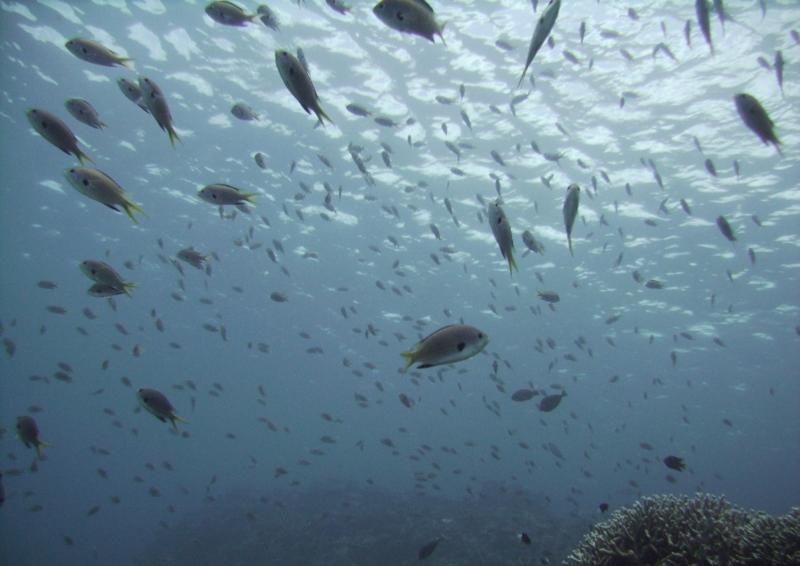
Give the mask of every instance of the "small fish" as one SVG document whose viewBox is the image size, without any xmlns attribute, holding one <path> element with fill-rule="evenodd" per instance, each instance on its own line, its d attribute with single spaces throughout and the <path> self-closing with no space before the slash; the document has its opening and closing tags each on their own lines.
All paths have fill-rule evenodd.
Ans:
<svg viewBox="0 0 800 566">
<path fill-rule="evenodd" d="M 562 390 L 560 394 L 553 394 L 543 397 L 539 403 L 538 407 L 540 411 L 545 412 L 550 412 L 557 408 L 561 402 L 562 398 L 566 396 L 566 392 Z"/>
<path fill-rule="evenodd" d="M 174 408 L 168 399 L 160 392 L 154 389 L 141 388 L 137 392 L 137 396 L 140 402 L 147 411 L 163 422 L 169 421 L 176 433 L 178 431 L 177 427 L 177 423 L 189 423 L 187 421 L 176 414 Z"/>
<path fill-rule="evenodd" d="M 759 137 L 764 144 L 772 143 L 782 156 L 782 152 L 780 146 L 781 142 L 776 135 L 774 131 L 774 124 L 764 108 L 756 98 L 746 93 L 741 93 L 734 96 L 734 101 L 738 112 L 745 125 Z"/>
<path fill-rule="evenodd" d="M 262 169 L 267 169 L 266 157 L 263 153 L 259 152 L 257 152 L 254 156 L 254 160 L 258 166 Z"/>
<path fill-rule="evenodd" d="M 83 123 L 95 129 L 101 129 L 107 126 L 99 117 L 99 114 L 91 104 L 86 99 L 73 98 L 65 101 L 65 107 L 74 118 Z"/>
<path fill-rule="evenodd" d="M 460 324 L 456 325 L 450 325 L 440 328 L 417 343 L 414 348 L 401 354 L 406 360 L 405 370 L 417 363 L 419 369 L 423 369 L 465 360 L 478 354 L 485 348 L 489 341 L 488 336 L 477 328 L 467 325 Z"/>
<path fill-rule="evenodd" d="M 64 170 L 65 178 L 78 192 L 118 212 L 121 207 L 135 224 L 138 220 L 133 216 L 134 211 L 144 215 L 144 211 L 140 207 L 128 199 L 124 189 L 108 175 L 100 170 L 86 167 L 74 167 Z"/>
<path fill-rule="evenodd" d="M 736 237 L 732 228 L 724 216 L 720 215 L 716 220 L 716 224 L 721 232 L 729 241 L 734 242 L 736 241 Z"/>
<path fill-rule="evenodd" d="M 239 102 L 234 104 L 231 108 L 231 114 L 239 120 L 248 121 L 258 120 L 259 118 L 258 114 L 248 105 L 241 102 Z"/>
<path fill-rule="evenodd" d="M 167 132 L 169 138 L 170 144 L 174 147 L 176 141 L 181 141 L 175 129 L 172 116 L 165 96 L 162 90 L 152 79 L 145 77 L 139 77 L 139 85 L 142 95 L 141 99 L 161 129 Z"/>
<path fill-rule="evenodd" d="M 133 283 L 124 281 L 120 275 L 108 264 L 102 261 L 96 260 L 83 260 L 79 266 L 82 273 L 95 282 L 115 288 L 130 296 L 130 291 L 137 286 Z"/>
<path fill-rule="evenodd" d="M 539 298 L 544 301 L 548 303 L 553 304 L 560 302 L 560 297 L 558 293 L 553 291 L 538 291 L 537 293 Z"/>
<path fill-rule="evenodd" d="M 664 464 L 669 468 L 678 471 L 682 471 L 685 467 L 683 459 L 675 456 L 670 455 L 663 459 Z"/>
<path fill-rule="evenodd" d="M 351 11 L 351 7 L 347 5 L 341 0 L 326 0 L 327 5 L 332 9 L 338 13 L 342 15 L 346 15 Z"/>
<path fill-rule="evenodd" d="M 533 235 L 529 230 L 525 230 L 522 235 L 522 240 L 526 247 L 531 251 L 538 254 L 543 255 L 545 251 L 544 245 L 536 239 Z"/>
<path fill-rule="evenodd" d="M 255 198 L 258 193 L 252 193 L 244 192 L 237 188 L 227 184 L 220 183 L 208 185 L 198 192 L 198 197 L 208 203 L 222 206 L 225 205 L 234 205 L 255 204 Z"/>
<path fill-rule="evenodd" d="M 106 298 L 124 294 L 126 293 L 123 289 L 103 283 L 95 283 L 86 291 L 90 296 L 98 298 Z"/>
<path fill-rule="evenodd" d="M 77 138 L 68 126 L 56 116 L 45 110 L 37 108 L 31 108 L 27 110 L 26 115 L 31 125 L 37 133 L 53 145 L 65 153 L 75 155 L 82 165 L 85 160 L 92 161 L 78 146 Z"/>
<path fill-rule="evenodd" d="M 252 14 L 248 15 L 240 6 L 228 1 L 213 1 L 206 6 L 205 13 L 212 19 L 218 23 L 225 25 L 241 27 L 254 20 L 260 15 L 258 14 Z"/>
<path fill-rule="evenodd" d="M 571 239 L 571 236 L 575 220 L 578 212 L 580 195 L 580 187 L 576 184 L 571 184 L 568 188 L 562 210 L 570 254 L 574 256 Z"/>
<path fill-rule="evenodd" d="M 123 77 L 117 79 L 117 84 L 124 95 L 138 106 L 145 112 L 149 114 L 150 111 L 141 99 L 142 95 L 141 90 L 137 83 Z"/>
<path fill-rule="evenodd" d="M 196 268 L 201 270 L 205 269 L 208 258 L 209 257 L 195 250 L 191 247 L 182 249 L 176 254 L 177 258 L 191 265 Z"/>
<path fill-rule="evenodd" d="M 66 42 L 65 47 L 74 55 L 80 59 L 98 65 L 112 67 L 117 65 L 131 68 L 132 59 L 119 55 L 110 49 L 95 41 L 82 38 L 72 38 Z"/>
<path fill-rule="evenodd" d="M 708 3 L 708 0 L 696 0 L 695 5 L 698 24 L 705 39 L 710 48 L 712 56 L 714 55 L 714 49 L 711 37 L 710 22 L 710 11 Z"/>
<path fill-rule="evenodd" d="M 777 50 L 775 54 L 774 63 L 774 67 L 778 84 L 782 93 L 783 93 L 783 73 L 785 62 L 781 50 Z"/>
<path fill-rule="evenodd" d="M 530 389 L 519 389 L 512 394 L 511 399 L 516 402 L 524 402 L 529 400 L 535 396 L 536 392 Z"/>
<path fill-rule="evenodd" d="M 500 249 L 502 257 L 506 259 L 508 263 L 510 273 L 513 274 L 513 270 L 518 270 L 514 256 L 514 245 L 512 232 L 505 213 L 501 207 L 500 198 L 493 203 L 490 203 L 487 210 L 488 220 L 494 237 Z"/>
<path fill-rule="evenodd" d="M 517 89 L 521 86 L 522 82 L 529 67 L 537 54 L 547 39 L 555 24 L 560 8 L 560 0 L 550 0 L 538 20 L 530 43 L 525 65 L 517 85 Z"/>
<path fill-rule="evenodd" d="M 39 435 L 39 429 L 35 420 L 31 417 L 26 415 L 17 418 L 16 429 L 18 437 L 24 444 L 27 448 L 34 447 L 39 458 L 42 456 L 41 449 L 50 445 L 40 440 Z"/>
<path fill-rule="evenodd" d="M 372 113 L 361 105 L 355 103 L 351 103 L 346 105 L 346 109 L 351 113 L 357 116 L 364 117 L 369 117 Z"/>
<path fill-rule="evenodd" d="M 531 540 L 530 536 L 526 533 L 524 532 L 520 532 L 522 533 L 518 533 L 518 537 L 521 543 L 525 545 L 530 545 L 532 541 Z"/>
<path fill-rule="evenodd" d="M 275 62 L 282 80 L 285 86 L 298 102 L 306 113 L 314 112 L 320 124 L 324 126 L 324 120 L 334 123 L 321 107 L 318 95 L 309 74 L 307 66 L 302 63 L 301 59 L 285 50 L 280 49 L 275 51 Z"/>
<path fill-rule="evenodd" d="M 604 513 L 608 511 L 609 507 L 608 503 L 604 502 L 601 502 L 598 507 L 601 512 Z"/>
<path fill-rule="evenodd" d="M 424 0 L 381 0 L 373 8 L 373 12 L 377 18 L 390 28 L 400 32 L 420 36 L 432 42 L 437 35 L 444 41 L 443 33 L 444 25 L 440 25 L 436 20 L 434 12 L 430 5 Z"/>
<path fill-rule="evenodd" d="M 266 5 L 258 5 L 257 14 L 262 23 L 267 27 L 275 31 L 279 31 L 280 24 L 277 15 Z"/>
<path fill-rule="evenodd" d="M 437 547 L 438 545 L 443 539 L 441 538 L 437 538 L 421 547 L 418 552 L 418 560 L 422 560 L 430 557 Z"/>
</svg>

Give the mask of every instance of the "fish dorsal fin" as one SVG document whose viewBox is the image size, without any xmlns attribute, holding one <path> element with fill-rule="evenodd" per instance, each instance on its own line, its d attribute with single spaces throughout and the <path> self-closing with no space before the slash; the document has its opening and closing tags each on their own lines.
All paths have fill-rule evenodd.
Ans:
<svg viewBox="0 0 800 566">
<path fill-rule="evenodd" d="M 429 11 L 433 15 L 434 11 L 432 7 L 425 1 L 427 0 L 411 0 L 415 3 Z"/>
<path fill-rule="evenodd" d="M 303 52 L 302 48 L 298 48 L 297 51 L 297 57 L 301 65 L 307 74 L 310 76 L 310 72 L 307 61 Z"/>
<path fill-rule="evenodd" d="M 420 341 L 420 343 L 422 343 L 428 340 L 434 336 L 456 325 L 452 324 L 451 325 L 447 325 L 438 329 L 427 336 Z"/>
<path fill-rule="evenodd" d="M 111 177 L 106 173 L 98 169 L 94 169 L 99 175 L 103 177 L 111 183 L 115 189 L 122 190 L 121 185 L 118 183 Z"/>
<path fill-rule="evenodd" d="M 224 183 L 217 183 L 218 186 L 227 188 L 233 190 L 237 192 L 242 192 L 238 188 L 228 184 Z"/>
</svg>

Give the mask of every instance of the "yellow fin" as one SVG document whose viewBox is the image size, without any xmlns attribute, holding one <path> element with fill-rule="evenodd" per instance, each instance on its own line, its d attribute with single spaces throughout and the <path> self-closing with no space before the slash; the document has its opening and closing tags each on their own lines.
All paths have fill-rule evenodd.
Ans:
<svg viewBox="0 0 800 566">
<path fill-rule="evenodd" d="M 405 359 L 406 363 L 405 368 L 404 366 L 403 372 L 407 371 L 415 361 L 416 356 L 416 352 L 412 351 L 407 351 L 405 352 L 401 352 L 401 356 Z"/>
<path fill-rule="evenodd" d="M 173 125 L 169 125 L 166 129 L 167 129 L 168 134 L 171 145 L 174 149 L 175 145 L 175 141 L 181 142 L 182 143 L 180 138 L 172 126 Z"/>
<path fill-rule="evenodd" d="M 125 211 L 134 223 L 138 223 L 136 218 L 133 216 L 133 210 L 145 216 L 147 216 L 143 209 L 136 204 L 126 199 L 122 204 Z"/>
</svg>

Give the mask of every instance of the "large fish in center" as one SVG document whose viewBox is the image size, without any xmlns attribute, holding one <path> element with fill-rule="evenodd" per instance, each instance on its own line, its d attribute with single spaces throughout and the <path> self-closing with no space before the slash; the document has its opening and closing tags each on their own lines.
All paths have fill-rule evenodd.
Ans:
<svg viewBox="0 0 800 566">
<path fill-rule="evenodd" d="M 488 336 L 477 328 L 467 325 L 459 324 L 442 327 L 417 343 L 413 350 L 404 352 L 401 354 L 406 360 L 405 370 L 418 362 L 418 369 L 422 369 L 465 360 L 481 352 L 489 342 Z"/>
</svg>

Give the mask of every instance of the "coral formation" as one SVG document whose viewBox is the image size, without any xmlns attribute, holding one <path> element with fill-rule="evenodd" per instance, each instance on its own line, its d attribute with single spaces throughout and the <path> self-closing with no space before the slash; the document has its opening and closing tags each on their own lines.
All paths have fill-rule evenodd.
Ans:
<svg viewBox="0 0 800 566">
<path fill-rule="evenodd" d="M 674 566 L 687 564 L 706 565 L 718 564 L 755 566 L 800 564 L 800 508 L 794 507 L 789 514 L 777 517 L 736 507 L 721 497 L 698 493 L 695 497 L 665 495 L 642 498 L 630 506 L 617 511 L 607 520 L 595 526 L 566 558 L 564 564 L 571 566 L 626 566 L 656 564 L 660 566 Z"/>
</svg>

